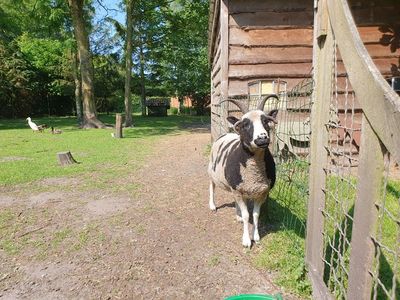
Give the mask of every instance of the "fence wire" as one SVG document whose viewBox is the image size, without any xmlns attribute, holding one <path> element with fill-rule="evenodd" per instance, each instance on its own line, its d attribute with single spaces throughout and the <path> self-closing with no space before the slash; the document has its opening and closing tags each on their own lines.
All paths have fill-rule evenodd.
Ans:
<svg viewBox="0 0 400 300">
<path fill-rule="evenodd" d="M 324 217 L 323 240 L 323 254 L 324 270 L 323 279 L 328 288 L 336 299 L 347 299 L 353 222 L 357 189 L 358 159 L 360 148 L 362 110 L 348 78 L 338 50 L 335 45 L 334 52 L 332 88 L 333 92 L 330 101 L 330 117 L 326 127 L 329 133 L 329 139 L 327 147 L 328 159 L 325 169 L 327 176 L 325 191 L 325 207 L 322 212 Z M 375 245 L 375 255 L 373 265 L 367 266 L 372 279 L 373 287 L 371 294 L 371 299 L 400 299 L 400 287 L 398 282 L 400 273 L 399 252 L 400 232 L 399 228 L 400 222 L 400 179 L 398 167 L 395 162 L 391 162 L 388 155 L 382 187 L 382 197 L 376 200 L 376 206 L 378 213 L 378 218 L 376 226 L 376 234 L 370 237 Z"/>
<path fill-rule="evenodd" d="M 356 98 L 341 64 L 338 60 L 339 53 L 337 47 L 335 47 L 333 66 L 334 74 L 332 84 L 332 95 L 330 101 L 330 117 L 326 126 L 329 132 L 329 136 L 327 148 L 328 158 L 326 169 L 327 178 L 325 190 L 325 208 L 322 213 L 324 217 L 324 227 L 323 234 L 324 240 L 323 251 L 324 273 L 322 278 L 337 300 L 346 298 L 349 272 L 349 262 L 351 246 L 351 239 L 356 191 L 356 178 L 358 162 L 359 141 L 356 137 L 356 132 L 360 131 L 361 125 L 361 112 L 356 110 Z"/>
<path fill-rule="evenodd" d="M 378 217 L 376 234 L 371 237 L 375 246 L 375 255 L 373 264 L 369 270 L 372 277 L 373 283 L 372 299 L 400 299 L 400 286 L 399 281 L 400 277 L 400 248 L 400 175 L 399 168 L 396 162 L 393 161 L 388 153 L 385 160 L 384 183 L 383 181 L 382 197 L 375 202 L 378 212 Z"/>
</svg>

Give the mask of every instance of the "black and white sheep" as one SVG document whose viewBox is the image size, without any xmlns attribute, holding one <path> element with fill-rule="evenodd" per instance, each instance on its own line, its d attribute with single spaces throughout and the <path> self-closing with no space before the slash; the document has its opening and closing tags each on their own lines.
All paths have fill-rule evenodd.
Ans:
<svg viewBox="0 0 400 300">
<path fill-rule="evenodd" d="M 276 118 L 278 111 L 274 109 L 266 114 L 263 110 L 266 100 L 271 97 L 277 98 L 277 95 L 270 95 L 260 101 L 256 110 L 252 110 L 248 111 L 241 101 L 228 99 L 224 101 L 230 101 L 240 108 L 243 113 L 241 120 L 229 115 L 227 119 L 233 126 L 235 132 L 226 134 L 218 138 L 214 143 L 211 150 L 208 172 L 210 176 L 210 194 L 209 205 L 211 210 L 215 211 L 214 193 L 215 185 L 232 192 L 236 204 L 238 221 L 243 221 L 243 234 L 242 243 L 244 247 L 251 247 L 251 239 L 249 233 L 249 214 L 247 206 L 248 200 L 254 200 L 253 217 L 253 225 L 252 238 L 257 243 L 260 239 L 258 228 L 258 221 L 260 212 L 260 208 L 267 198 L 270 190 L 274 186 L 276 177 L 275 163 L 271 153 L 268 148 L 270 141 L 269 131 L 272 124 L 277 123 Z"/>
</svg>

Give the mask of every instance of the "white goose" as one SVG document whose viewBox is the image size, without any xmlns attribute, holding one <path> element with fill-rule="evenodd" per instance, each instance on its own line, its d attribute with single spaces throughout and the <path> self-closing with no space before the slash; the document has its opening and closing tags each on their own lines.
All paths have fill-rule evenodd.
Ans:
<svg viewBox="0 0 400 300">
<path fill-rule="evenodd" d="M 30 117 L 29 116 L 26 120 L 28 121 L 28 124 L 33 131 L 42 131 L 48 126 L 46 125 L 39 125 L 39 126 L 37 125 L 33 122 L 32 122 Z"/>
</svg>

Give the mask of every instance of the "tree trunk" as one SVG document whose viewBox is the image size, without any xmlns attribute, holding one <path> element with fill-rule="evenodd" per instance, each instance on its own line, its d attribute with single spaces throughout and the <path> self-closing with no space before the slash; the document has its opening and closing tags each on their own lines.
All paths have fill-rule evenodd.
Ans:
<svg viewBox="0 0 400 300">
<path fill-rule="evenodd" d="M 76 112 L 78 124 L 80 126 L 82 126 L 83 119 L 82 112 L 81 83 L 79 72 L 78 63 L 79 61 L 76 50 L 72 50 L 72 56 L 71 54 L 72 64 L 72 74 L 74 79 L 75 87 L 75 98 Z"/>
<path fill-rule="evenodd" d="M 122 126 L 122 115 L 118 113 L 117 112 L 116 117 L 115 132 L 114 137 L 117 138 L 121 138 L 123 137 Z"/>
<path fill-rule="evenodd" d="M 141 39 L 140 52 L 140 70 L 141 90 L 141 100 L 142 116 L 146 116 L 146 102 L 145 104 L 146 96 L 145 84 L 144 69 L 145 61 L 143 47 L 143 43 L 144 43 L 143 39 Z"/>
<path fill-rule="evenodd" d="M 105 126 L 102 122 L 97 119 L 96 109 L 94 100 L 93 73 L 93 67 L 90 50 L 88 36 L 85 25 L 83 13 L 83 0 L 68 0 L 74 30 L 75 38 L 77 43 L 79 59 L 80 59 L 80 68 L 82 84 L 83 112 L 83 128 L 104 128 Z"/>
<path fill-rule="evenodd" d="M 57 157 L 60 165 L 63 166 L 77 163 L 77 161 L 73 158 L 72 154 L 68 151 L 69 152 L 61 152 L 57 153 Z"/>
<path fill-rule="evenodd" d="M 132 115 L 131 89 L 131 84 L 132 62 L 132 45 L 133 23 L 133 0 L 127 0 L 126 7 L 126 34 L 125 57 L 126 62 L 125 77 L 125 93 L 124 97 L 125 105 L 125 126 L 130 128 L 133 124 Z"/>
</svg>

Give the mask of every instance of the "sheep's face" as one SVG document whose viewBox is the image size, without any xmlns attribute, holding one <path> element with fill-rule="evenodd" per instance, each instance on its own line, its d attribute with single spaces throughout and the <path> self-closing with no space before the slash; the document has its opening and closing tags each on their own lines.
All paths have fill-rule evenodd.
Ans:
<svg viewBox="0 0 400 300">
<path fill-rule="evenodd" d="M 263 111 L 259 110 L 252 110 L 243 115 L 240 120 L 235 117 L 230 116 L 226 119 L 233 125 L 235 132 L 239 134 L 241 142 L 247 147 L 251 150 L 255 150 L 261 148 L 267 148 L 270 142 L 270 135 L 269 131 L 273 123 L 277 123 L 276 118 L 278 110 L 273 110 L 268 113 L 264 113 Z"/>
</svg>

